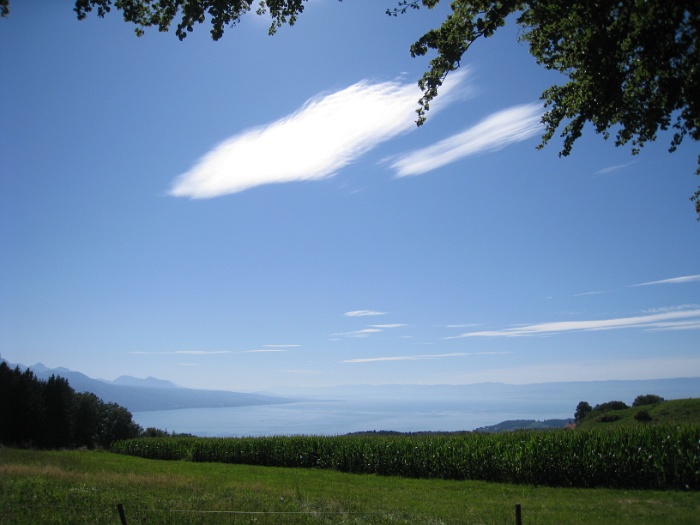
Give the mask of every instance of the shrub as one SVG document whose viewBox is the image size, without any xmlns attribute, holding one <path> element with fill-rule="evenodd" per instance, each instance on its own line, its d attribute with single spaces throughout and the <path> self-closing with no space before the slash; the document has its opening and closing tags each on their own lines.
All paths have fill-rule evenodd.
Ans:
<svg viewBox="0 0 700 525">
<path fill-rule="evenodd" d="M 635 420 L 642 422 L 648 422 L 652 420 L 651 416 L 647 410 L 640 410 L 634 416 Z"/>
<path fill-rule="evenodd" d="M 603 412 L 617 410 L 622 410 L 631 408 L 622 401 L 610 401 L 598 405 L 593 409 L 598 412 Z"/>
<path fill-rule="evenodd" d="M 142 432 L 140 437 L 168 437 L 171 435 L 167 431 L 163 430 L 153 427 L 148 427 Z"/>
<path fill-rule="evenodd" d="M 648 394 L 646 395 L 641 395 L 636 397 L 634 401 L 632 406 L 635 407 L 647 405 L 651 405 L 663 402 L 664 398 L 657 395 Z"/>
</svg>

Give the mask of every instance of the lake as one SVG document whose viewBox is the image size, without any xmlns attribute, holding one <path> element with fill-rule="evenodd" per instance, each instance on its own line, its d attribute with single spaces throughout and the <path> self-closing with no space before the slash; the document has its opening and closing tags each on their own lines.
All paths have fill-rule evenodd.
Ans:
<svg viewBox="0 0 700 525">
<path fill-rule="evenodd" d="M 277 405 L 187 409 L 139 412 L 133 412 L 134 421 L 144 428 L 153 427 L 165 430 L 202 436 L 328 435 L 335 435 L 368 430 L 390 430 L 403 432 L 472 430 L 476 428 L 496 424 L 506 420 L 523 419 L 535 419 L 572 418 L 575 407 L 565 400 L 477 400 L 409 400 L 353 399 L 349 400 L 323 400 L 303 401 Z"/>
</svg>

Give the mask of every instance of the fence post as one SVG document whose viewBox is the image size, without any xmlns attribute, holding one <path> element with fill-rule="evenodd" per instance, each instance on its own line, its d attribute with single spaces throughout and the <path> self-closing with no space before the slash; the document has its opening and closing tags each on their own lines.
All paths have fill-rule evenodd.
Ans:
<svg viewBox="0 0 700 525">
<path fill-rule="evenodd" d="M 121 522 L 122 525 L 127 525 L 126 517 L 125 514 L 123 506 L 120 502 L 117 506 L 117 509 L 119 513 Z"/>
<path fill-rule="evenodd" d="M 515 507 L 515 521 L 516 525 L 522 525 L 521 506 L 521 504 L 516 504 Z"/>
</svg>

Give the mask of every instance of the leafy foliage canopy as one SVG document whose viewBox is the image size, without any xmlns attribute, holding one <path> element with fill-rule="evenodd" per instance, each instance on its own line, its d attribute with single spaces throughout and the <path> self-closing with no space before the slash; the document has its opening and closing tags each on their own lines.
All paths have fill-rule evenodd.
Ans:
<svg viewBox="0 0 700 525">
<path fill-rule="evenodd" d="M 208 16 L 212 27 L 211 35 L 214 40 L 219 40 L 223 35 L 225 26 L 235 26 L 244 14 L 250 11 L 255 0 L 80 0 L 76 0 L 74 9 L 80 19 L 84 19 L 90 11 L 96 8 L 98 16 L 102 17 L 111 10 L 112 5 L 123 13 L 124 20 L 136 24 L 136 35 L 142 35 L 145 28 L 155 26 L 162 32 L 168 32 L 172 23 L 179 13 L 180 21 L 176 27 L 175 33 L 181 41 L 194 29 L 195 24 L 204 23 Z M 260 0 L 257 5 L 256 13 L 260 15 L 268 12 L 273 20 L 269 30 L 271 35 L 284 24 L 294 25 L 298 15 L 303 12 L 305 0 Z"/>
<path fill-rule="evenodd" d="M 512 18 L 521 29 L 520 39 L 527 43 L 538 64 L 568 76 L 568 82 L 548 88 L 541 96 L 547 109 L 543 117 L 545 129 L 540 149 L 561 129 L 563 144 L 560 155 L 568 156 L 587 123 L 607 139 L 615 129 L 615 145 L 631 144 L 635 154 L 647 143 L 656 140 L 658 132 L 671 128 L 675 131 L 669 148 L 674 152 L 687 135 L 694 141 L 700 141 L 700 60 L 700 4 L 695 0 L 598 0 L 594 1 L 542 0 L 516 1 L 454 0 L 451 6 L 452 12 L 441 26 L 428 32 L 411 46 L 412 56 L 422 56 L 433 50 L 437 53 L 419 84 L 423 92 L 418 111 L 420 125 L 425 119 L 425 114 L 448 73 L 458 68 L 463 55 L 479 37 L 488 38 Z M 435 7 L 439 0 L 403 1 L 390 14 L 404 13 L 410 8 Z M 700 220 L 700 188 L 692 198 Z"/>
</svg>

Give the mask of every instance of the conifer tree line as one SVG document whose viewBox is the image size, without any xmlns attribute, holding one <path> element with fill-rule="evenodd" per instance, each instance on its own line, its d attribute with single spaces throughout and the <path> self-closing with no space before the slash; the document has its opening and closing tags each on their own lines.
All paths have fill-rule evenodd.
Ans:
<svg viewBox="0 0 700 525">
<path fill-rule="evenodd" d="M 117 440 L 138 437 L 143 429 L 132 420 L 132 414 L 125 408 L 115 403 L 106 403 L 92 393 L 80 393 L 75 391 L 64 378 L 52 375 L 45 381 L 37 378 L 30 369 L 11 368 L 5 361 L 0 366 L 0 443 L 4 445 L 54 449 L 59 448 L 108 447 Z"/>
</svg>

